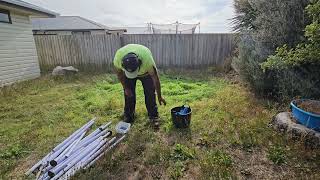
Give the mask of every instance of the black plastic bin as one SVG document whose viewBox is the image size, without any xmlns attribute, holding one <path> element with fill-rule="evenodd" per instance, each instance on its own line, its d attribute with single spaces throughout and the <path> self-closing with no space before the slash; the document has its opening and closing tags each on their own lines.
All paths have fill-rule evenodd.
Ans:
<svg viewBox="0 0 320 180">
<path fill-rule="evenodd" d="M 190 107 L 188 107 L 188 110 L 186 114 L 184 115 L 179 114 L 178 112 L 180 112 L 183 107 L 184 109 L 184 106 L 179 106 L 181 107 L 176 107 L 171 109 L 171 114 L 173 123 L 176 128 L 188 128 L 190 125 L 191 121 L 191 117 L 192 111 Z"/>
</svg>

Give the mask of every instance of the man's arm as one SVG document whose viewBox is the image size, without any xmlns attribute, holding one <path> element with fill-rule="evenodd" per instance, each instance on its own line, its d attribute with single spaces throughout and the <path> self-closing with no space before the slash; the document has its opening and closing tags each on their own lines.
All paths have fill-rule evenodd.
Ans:
<svg viewBox="0 0 320 180">
<path fill-rule="evenodd" d="M 127 88 L 125 82 L 125 76 L 124 72 L 120 69 L 115 68 L 116 73 L 119 80 L 122 85 L 126 96 L 130 97 L 133 96 L 133 95 L 130 89 Z"/>
<path fill-rule="evenodd" d="M 153 81 L 156 91 L 158 98 L 159 104 L 162 105 L 162 104 L 166 105 L 166 101 L 165 100 L 162 96 L 161 91 L 161 85 L 157 70 L 154 66 L 153 68 L 154 69 L 149 72 L 149 73 Z"/>
<path fill-rule="evenodd" d="M 125 75 L 123 71 L 119 69 L 115 68 L 115 71 L 119 80 L 123 87 L 123 89 L 126 89 L 125 82 Z"/>
</svg>

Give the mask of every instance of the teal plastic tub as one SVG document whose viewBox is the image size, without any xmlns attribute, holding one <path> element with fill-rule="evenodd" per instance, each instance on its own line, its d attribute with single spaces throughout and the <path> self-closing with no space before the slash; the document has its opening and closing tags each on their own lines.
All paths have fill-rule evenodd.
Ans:
<svg viewBox="0 0 320 180">
<path fill-rule="evenodd" d="M 298 99 L 300 100 L 295 100 L 291 102 L 290 107 L 291 105 L 291 110 L 294 117 L 298 122 L 307 127 L 314 130 L 319 131 L 320 131 L 320 115 L 305 111 L 297 106 L 297 102 L 306 101 L 306 99 Z M 308 100 L 309 101 L 313 101 L 320 104 L 320 101 Z"/>
</svg>

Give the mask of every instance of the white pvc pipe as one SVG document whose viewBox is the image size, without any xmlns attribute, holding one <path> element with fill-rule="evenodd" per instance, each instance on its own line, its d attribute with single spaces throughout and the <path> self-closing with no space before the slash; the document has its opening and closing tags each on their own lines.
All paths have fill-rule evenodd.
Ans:
<svg viewBox="0 0 320 180">
<path fill-rule="evenodd" d="M 61 171 L 55 176 L 53 177 L 57 178 L 63 174 L 62 179 L 68 177 L 69 177 L 75 174 L 75 172 L 84 166 L 84 161 L 87 161 L 88 157 L 89 158 L 97 151 L 107 144 L 108 144 L 108 140 L 105 139 L 103 142 L 102 140 L 98 146 L 97 146 L 90 152 L 84 157 L 80 159 L 79 160 L 75 165 L 67 167 L 63 170 Z"/>
<path fill-rule="evenodd" d="M 85 147 L 89 145 L 94 141 L 99 138 L 103 137 L 107 137 L 111 134 L 108 132 L 107 134 L 101 133 L 100 135 L 102 136 L 96 136 L 96 138 L 95 139 L 91 139 L 91 141 L 87 141 L 87 143 L 82 145 L 83 146 L 77 147 L 76 147 L 75 151 L 71 153 L 68 155 L 66 155 L 62 158 L 57 159 L 50 162 L 50 163 L 52 166 L 56 166 L 56 165 L 61 163 L 68 158 L 70 158 L 68 157 L 76 151 L 83 149 L 85 149 Z M 106 130 L 105 133 L 107 132 Z"/>
<path fill-rule="evenodd" d="M 76 171 L 80 169 L 82 167 L 81 164 L 81 163 L 76 164 L 73 168 L 72 168 L 67 171 L 68 172 L 61 171 L 55 176 L 50 180 L 57 180 L 55 179 L 63 180 L 68 179 L 73 175 L 74 175 Z"/>
<path fill-rule="evenodd" d="M 43 164 L 44 164 L 44 163 L 48 157 L 49 157 L 50 153 L 48 154 L 39 161 L 24 174 L 27 175 L 27 176 L 31 174 L 33 172 L 40 166 Z"/>
<path fill-rule="evenodd" d="M 40 180 L 49 180 L 51 178 L 47 175 L 43 176 Z"/>
<path fill-rule="evenodd" d="M 86 141 L 82 141 L 78 144 L 77 148 L 78 146 L 78 148 L 87 146 L 89 144 L 96 139 L 107 134 L 110 135 L 110 131 L 109 133 L 108 130 L 104 130 L 102 131 L 96 135 L 90 138 L 89 137 Z"/>
<path fill-rule="evenodd" d="M 79 136 L 81 137 L 79 137 L 72 142 L 72 144 L 71 144 L 58 156 L 54 159 L 49 162 L 52 167 L 53 165 L 53 167 L 57 165 L 57 162 L 61 162 L 61 160 L 63 160 L 70 155 L 70 154 L 73 150 L 75 146 L 76 146 L 86 133 L 86 131 L 85 131 Z"/>
<path fill-rule="evenodd" d="M 45 164 L 47 158 L 56 151 L 60 148 L 66 143 L 76 134 L 82 129 L 90 124 L 92 125 L 96 119 L 97 118 L 94 118 L 91 120 L 75 132 L 66 139 L 61 143 L 58 145 L 49 153 L 38 162 L 31 168 L 25 173 L 25 175 L 29 175 L 37 169 L 41 164 Z"/>
<path fill-rule="evenodd" d="M 82 167 L 82 163 L 95 152 L 107 143 L 107 141 L 105 138 L 104 140 L 100 142 L 98 146 L 97 146 L 93 149 L 89 151 L 89 150 L 84 152 L 77 158 L 72 161 L 62 170 L 61 171 L 63 172 L 59 172 L 56 176 L 53 177 L 57 178 L 60 176 L 58 175 L 63 175 L 65 173 L 69 172 L 69 173 L 73 172 L 73 173 L 78 169 Z M 70 174 L 66 174 L 66 176 L 70 176 Z M 69 171 L 70 170 L 72 171 Z"/>
<path fill-rule="evenodd" d="M 61 170 L 51 179 L 53 180 L 60 179 L 60 177 L 63 179 L 67 179 L 76 173 L 76 171 L 80 169 L 81 168 L 87 168 L 89 167 L 95 162 L 103 155 L 110 150 L 126 137 L 126 135 L 124 135 L 115 142 L 116 138 L 117 137 L 115 137 L 108 141 L 109 140 L 104 139 L 107 136 L 101 137 L 103 138 L 95 148 L 91 149 L 89 145 L 90 150 L 87 149 L 86 151 L 81 153 L 82 154 L 77 155 L 78 158 L 74 159 L 71 161 Z M 109 148 L 105 151 L 103 150 L 109 146 Z"/>
<path fill-rule="evenodd" d="M 102 142 L 89 153 L 84 157 L 80 159 L 78 163 L 77 163 L 81 168 L 86 164 L 91 161 L 88 161 L 89 158 L 92 159 L 96 156 L 94 154 L 97 154 L 96 152 L 102 149 L 106 149 L 104 148 L 108 146 L 112 143 L 113 143 L 116 138 L 115 137 L 110 140 L 106 140 L 103 142 Z M 70 173 L 71 170 L 69 169 L 64 176 L 67 175 L 65 176 L 70 176 L 70 174 L 67 174 L 69 172 Z M 61 175 L 64 174 L 64 169 L 63 171 L 62 169 L 63 172 L 62 172 L 57 173 Z M 102 138 L 104 138 L 108 137 L 108 135 L 106 135 Z M 53 177 L 59 176 L 57 175 Z M 95 156 L 93 157 L 92 157 L 93 155 Z M 85 163 L 86 161 L 87 163 Z M 75 168 L 74 170 L 76 170 Z M 82 165 L 79 165 L 80 164 Z"/>
<path fill-rule="evenodd" d="M 85 163 L 87 160 L 88 162 L 88 158 L 89 160 L 94 154 L 105 146 L 109 144 L 115 140 L 112 139 L 116 139 L 114 138 L 110 139 L 112 140 L 105 139 L 103 139 L 105 140 L 101 142 L 104 142 L 100 144 L 88 154 L 83 158 L 82 157 L 81 162 Z"/>
<path fill-rule="evenodd" d="M 77 144 L 77 141 L 75 141 L 71 144 L 70 145 L 70 146 L 65 149 L 62 153 L 53 160 L 49 162 L 52 166 L 52 162 L 51 164 L 52 161 L 56 161 L 64 157 L 66 153 L 70 150 L 70 147 L 71 149 L 76 142 Z"/>
<path fill-rule="evenodd" d="M 69 157 L 72 152 L 73 152 L 75 147 L 77 147 L 77 146 L 82 139 L 86 133 L 86 130 L 81 136 L 80 138 L 76 140 L 76 141 L 68 151 L 65 155 L 65 156 Z"/>
<path fill-rule="evenodd" d="M 45 171 L 39 178 L 38 180 L 42 180 L 49 179 L 50 178 Z"/>
<path fill-rule="evenodd" d="M 78 156 L 73 159 L 71 159 L 71 161 L 67 164 L 61 167 L 64 169 L 58 169 L 56 172 L 52 171 L 50 172 L 49 176 L 56 178 L 54 179 L 58 178 L 65 173 L 76 164 L 79 162 L 81 162 L 81 159 L 85 157 L 88 154 L 95 149 L 97 148 L 94 146 L 87 148 L 85 151 L 81 152 Z M 105 142 L 101 141 L 97 146 L 99 146 Z M 51 174 L 52 173 L 54 174 Z"/>
<path fill-rule="evenodd" d="M 84 138 L 79 142 L 80 144 L 94 136 L 95 136 L 102 131 L 98 128 L 99 129 L 97 129 Z"/>
<path fill-rule="evenodd" d="M 83 152 L 82 150 L 78 150 L 80 151 L 77 151 L 70 156 L 67 160 L 60 164 L 59 164 L 48 172 L 48 174 L 51 178 L 52 177 L 67 166 L 67 164 L 74 160 L 75 158 L 79 158 L 80 155 L 83 154 Z M 87 151 L 92 149 L 99 144 L 102 139 L 103 138 L 100 138 L 90 144 L 90 146 L 86 146 L 88 147 L 83 150 L 85 151 L 84 152 L 88 152 Z"/>
<path fill-rule="evenodd" d="M 68 152 L 68 156 L 70 156 L 70 154 L 77 153 L 77 154 L 82 152 L 78 150 L 77 144 L 78 145 L 82 142 L 85 148 L 83 150 L 87 149 L 86 145 L 89 145 L 90 150 L 92 145 L 93 140 L 103 136 L 102 140 L 98 145 L 97 147 L 96 147 L 87 154 L 88 155 L 84 154 L 84 158 L 77 160 L 73 160 L 73 162 L 71 157 L 69 161 L 69 163 L 76 163 L 72 166 L 68 166 L 61 172 L 58 174 L 62 174 L 67 171 L 68 172 L 66 175 L 67 178 L 74 174 L 78 169 L 83 167 L 83 162 L 86 161 L 88 162 L 88 158 L 92 159 L 96 156 L 98 151 L 100 152 L 113 142 L 114 138 L 108 142 L 103 139 L 110 136 L 112 132 L 110 131 L 103 131 L 112 123 L 110 122 L 103 125 L 102 125 L 96 130 L 92 133 L 86 137 L 84 139 L 83 137 L 85 133 L 82 134 L 78 139 L 71 143 L 71 145 L 67 147 L 68 148 L 61 152 L 64 152 L 62 153 Z M 43 174 L 40 178 L 45 180 L 50 179 L 50 178 L 46 172 L 52 168 L 54 167 L 47 166 L 45 170 L 43 171 L 42 169 Z M 46 165 L 43 161 L 47 162 L 48 157 L 53 157 L 57 152 L 51 152 L 40 161 L 39 160 L 40 165 L 39 166 L 44 163 L 46 167 Z M 76 131 L 73 135 L 74 136 L 78 136 L 78 133 L 82 131 L 85 128 L 87 128 L 85 124 L 84 126 Z M 69 135 L 68 141 L 73 141 L 74 137 L 73 138 L 71 134 L 71 138 Z M 73 153 L 73 148 L 77 148 L 77 150 L 74 150 L 79 152 L 74 152 Z M 60 147 L 58 148 L 65 148 L 63 147 L 60 142 Z M 89 126 L 91 127 L 93 123 L 90 126 L 90 121 L 88 125 Z M 64 141 L 64 142 L 69 144 L 71 142 L 68 142 Z M 60 151 L 62 151 L 57 148 L 54 149 Z M 61 157 L 62 155 L 61 154 L 57 157 Z M 82 140 L 87 140 L 87 142 L 86 142 Z M 66 161 L 69 159 L 65 159 Z M 55 177 L 53 178 L 57 178 L 59 177 Z M 96 136 L 98 137 L 93 137 Z M 67 162 L 62 162 L 65 163 Z"/>
<path fill-rule="evenodd" d="M 104 130 L 105 129 L 110 125 L 111 125 L 112 122 L 110 122 L 106 123 L 106 124 L 101 126 L 100 128 L 99 126 L 99 129 Z"/>
<path fill-rule="evenodd" d="M 100 137 L 106 134 L 107 132 L 107 130 L 99 131 L 101 130 L 97 131 L 97 133 L 95 133 L 95 135 L 88 138 L 82 140 L 82 142 L 81 140 L 77 146 L 78 147 L 84 147 L 91 142 L 99 137 Z"/>
<path fill-rule="evenodd" d="M 96 119 L 97 118 L 94 118 L 91 120 L 76 131 L 72 134 L 66 139 L 52 150 L 55 151 L 56 151 L 63 146 L 65 146 L 63 145 L 69 141 L 69 140 L 75 136 L 84 129 L 88 127 L 91 127 L 94 123 Z"/>
<path fill-rule="evenodd" d="M 105 151 L 103 152 L 94 159 L 86 166 L 85 166 L 84 170 L 85 169 L 91 166 L 92 165 L 101 157 L 107 152 L 110 150 L 120 142 L 127 136 L 125 135 L 124 135 L 113 144 Z"/>
<path fill-rule="evenodd" d="M 49 162 L 53 160 L 57 157 L 69 146 L 70 146 L 71 143 L 76 140 L 82 135 L 81 133 L 85 132 L 91 127 L 89 126 L 81 130 L 78 134 L 78 135 L 75 136 L 71 139 L 70 139 L 68 143 L 67 143 L 57 151 L 53 153 L 53 154 L 49 156 L 48 161 L 49 159 Z"/>
<path fill-rule="evenodd" d="M 112 122 L 109 122 L 104 125 L 102 125 L 93 132 L 87 136 L 82 140 L 81 139 L 80 144 L 95 136 L 101 132 L 102 131 L 106 129 L 111 123 Z"/>
<path fill-rule="evenodd" d="M 110 140 L 100 148 L 98 149 L 96 150 L 98 151 L 93 152 L 88 158 L 83 161 L 84 166 L 86 166 L 88 164 L 94 159 L 101 153 L 116 140 L 116 137 L 114 137 Z"/>
</svg>

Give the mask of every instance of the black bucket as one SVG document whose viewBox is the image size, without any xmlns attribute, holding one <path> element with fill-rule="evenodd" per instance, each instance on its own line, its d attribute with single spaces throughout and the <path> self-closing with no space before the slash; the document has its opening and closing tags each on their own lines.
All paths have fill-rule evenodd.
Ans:
<svg viewBox="0 0 320 180">
<path fill-rule="evenodd" d="M 188 128 L 190 126 L 191 118 L 192 111 L 190 107 L 186 106 L 179 106 L 181 107 L 176 107 L 171 109 L 171 114 L 173 123 L 176 128 Z M 182 114 L 178 113 L 185 107 L 187 107 L 188 108 L 186 113 L 182 115 Z"/>
</svg>

